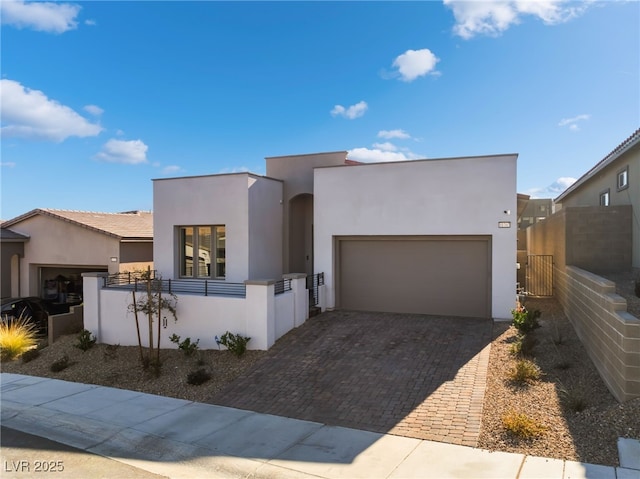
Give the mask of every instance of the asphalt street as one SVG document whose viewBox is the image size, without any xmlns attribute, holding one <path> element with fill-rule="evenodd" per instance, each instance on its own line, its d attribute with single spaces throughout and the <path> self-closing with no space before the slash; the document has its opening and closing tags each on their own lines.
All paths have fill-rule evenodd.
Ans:
<svg viewBox="0 0 640 479">
<path fill-rule="evenodd" d="M 119 462 L 102 456 L 96 455 L 47 439 L 15 430 L 2 426 L 0 430 L 0 475 L 3 479 L 34 478 L 84 479 L 89 478 L 96 479 L 100 478 L 111 479 L 159 479 L 164 477 Z"/>
</svg>

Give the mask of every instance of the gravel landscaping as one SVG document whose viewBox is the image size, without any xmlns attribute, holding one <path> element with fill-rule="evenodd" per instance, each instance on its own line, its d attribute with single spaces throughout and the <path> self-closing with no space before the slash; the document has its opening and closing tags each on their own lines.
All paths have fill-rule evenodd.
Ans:
<svg viewBox="0 0 640 479">
<path fill-rule="evenodd" d="M 620 405 L 607 389 L 555 299 L 527 299 L 527 309 L 539 309 L 541 327 L 532 333 L 537 341 L 532 357 L 542 373 L 540 380 L 520 386 L 508 378 L 516 359 L 512 351 L 517 331 L 507 323 L 495 323 L 488 372 L 481 431 L 478 446 L 487 449 L 522 453 L 532 455 L 608 465 L 618 465 L 616 441 L 618 437 L 640 438 L 640 398 Z M 85 352 L 75 347 L 77 335 L 63 337 L 51 346 L 41 348 L 39 357 L 27 363 L 17 360 L 0 364 L 2 372 L 26 374 L 128 389 L 202 402 L 206 402 L 231 382 L 257 364 L 267 353 L 260 351 L 247 351 L 240 359 L 228 351 L 199 351 L 188 357 L 181 350 L 161 350 L 162 370 L 158 377 L 140 366 L 138 348 L 97 344 Z M 507 412 L 524 413 L 540 425 L 541 435 L 528 439 L 520 439 L 504 429 L 503 418 Z M 639 271 L 608 277 L 617 281 L 618 293 L 627 298 L 629 312 L 640 318 L 640 298 L 635 297 L 633 281 Z M 211 374 L 211 379 L 198 387 L 187 383 L 188 374 L 200 368 Z M 50 365 L 65 354 L 69 359 L 69 367 L 57 373 L 51 372 Z"/>
</svg>

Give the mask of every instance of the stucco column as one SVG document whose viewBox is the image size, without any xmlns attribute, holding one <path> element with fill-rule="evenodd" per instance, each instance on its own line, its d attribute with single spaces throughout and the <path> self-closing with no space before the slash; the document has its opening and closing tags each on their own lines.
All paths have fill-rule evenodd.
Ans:
<svg viewBox="0 0 640 479">
<path fill-rule="evenodd" d="M 96 338 L 97 342 L 101 342 L 101 329 L 100 302 L 101 290 L 104 283 L 104 278 L 108 276 L 108 273 L 102 272 L 91 272 L 87 273 L 82 273 L 83 283 L 83 294 L 84 316 L 83 321 L 84 325 L 84 329 L 91 331 Z"/>
<path fill-rule="evenodd" d="M 309 294 L 306 288 L 306 279 L 307 275 L 303 273 L 292 273 L 283 275 L 283 279 L 291 279 L 291 288 L 294 294 L 294 327 L 297 327 L 303 324 L 309 317 Z"/>
<path fill-rule="evenodd" d="M 316 305 L 320 308 L 321 312 L 324 312 L 327 308 L 327 290 L 328 292 L 326 285 L 323 284 L 318 286 L 318 305 Z"/>
<path fill-rule="evenodd" d="M 275 289 L 274 285 L 277 280 L 246 280 L 246 306 L 247 310 L 246 321 L 246 327 L 247 335 L 252 338 L 249 344 L 251 349 L 266 350 L 274 344 L 276 335 L 275 326 Z"/>
</svg>

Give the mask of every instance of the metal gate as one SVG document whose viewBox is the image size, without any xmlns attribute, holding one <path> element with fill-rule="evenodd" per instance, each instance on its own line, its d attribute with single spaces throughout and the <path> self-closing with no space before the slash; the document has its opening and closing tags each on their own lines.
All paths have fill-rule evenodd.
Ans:
<svg viewBox="0 0 640 479">
<path fill-rule="evenodd" d="M 542 297 L 549 297 L 553 296 L 553 270 L 554 264 L 552 255 L 528 255 L 526 269 L 526 292 L 528 295 Z"/>
</svg>

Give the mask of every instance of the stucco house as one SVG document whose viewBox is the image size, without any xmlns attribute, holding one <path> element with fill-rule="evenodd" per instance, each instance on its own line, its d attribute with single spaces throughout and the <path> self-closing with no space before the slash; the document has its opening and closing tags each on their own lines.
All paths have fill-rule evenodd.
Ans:
<svg viewBox="0 0 640 479">
<path fill-rule="evenodd" d="M 100 271 L 114 273 L 131 269 L 144 268 L 153 262 L 153 215 L 149 212 L 134 211 L 122 213 L 106 213 L 44 209 L 36 209 L 2 223 L 2 279 L 2 296 L 37 296 L 50 299 L 82 299 L 82 273 Z"/>
<path fill-rule="evenodd" d="M 239 173 L 154 180 L 154 266 L 163 278 L 179 280 L 204 279 L 222 283 L 277 279 L 288 273 L 324 273 L 326 308 L 334 308 L 508 319 L 515 300 L 517 207 L 516 180 L 516 154 L 364 164 L 348 160 L 346 151 L 266 158 L 266 175 Z"/>
<path fill-rule="evenodd" d="M 618 245 L 620 249 L 612 251 L 609 247 L 609 254 L 613 256 L 618 255 L 621 260 L 613 262 L 620 271 L 626 269 L 630 266 L 640 269 L 640 129 L 638 129 L 583 175 L 572 185 L 554 200 L 556 212 L 564 208 L 581 207 L 615 207 L 626 205 L 630 207 L 628 222 L 624 221 L 629 227 L 618 231 L 621 236 L 630 228 L 630 235 L 626 236 L 627 241 Z M 603 210 L 605 214 L 609 211 L 611 217 L 616 208 Z M 610 265 L 612 257 L 602 259 L 608 260 Z M 608 269 L 605 265 L 595 267 Z"/>
</svg>

